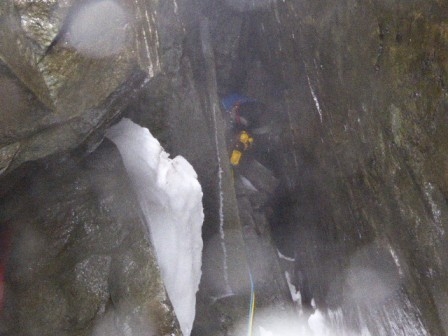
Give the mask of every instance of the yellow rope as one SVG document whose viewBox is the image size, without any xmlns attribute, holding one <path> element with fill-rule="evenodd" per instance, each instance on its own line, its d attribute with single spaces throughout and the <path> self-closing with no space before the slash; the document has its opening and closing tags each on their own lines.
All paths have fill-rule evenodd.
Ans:
<svg viewBox="0 0 448 336">
<path fill-rule="evenodd" d="M 247 248 L 245 245 L 245 252 L 248 270 L 250 282 L 251 289 L 250 304 L 249 308 L 248 325 L 248 331 L 247 336 L 252 336 L 253 332 L 253 325 L 255 309 L 255 294 L 253 278 L 251 273 L 247 252 Z M 233 180 L 235 178 L 235 174 L 233 169 L 231 169 L 231 176 Z"/>
<path fill-rule="evenodd" d="M 248 330 L 248 336 L 252 336 L 253 328 L 253 324 L 255 308 L 255 295 L 253 279 L 250 271 L 249 269 L 249 274 L 251 286 L 251 294 L 249 311 Z"/>
</svg>

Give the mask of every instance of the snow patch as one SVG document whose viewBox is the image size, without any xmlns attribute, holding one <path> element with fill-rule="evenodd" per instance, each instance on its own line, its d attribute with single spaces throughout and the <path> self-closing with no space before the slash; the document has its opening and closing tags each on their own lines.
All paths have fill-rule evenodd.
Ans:
<svg viewBox="0 0 448 336">
<path fill-rule="evenodd" d="M 246 187 L 248 191 L 258 192 L 258 189 L 245 177 L 241 175 L 240 174 L 240 179 L 244 187 Z"/>
<path fill-rule="evenodd" d="M 127 119 L 122 119 L 119 123 L 111 127 L 105 136 L 115 143 L 122 157 L 126 169 L 136 192 L 149 229 L 151 241 L 154 246 L 164 283 L 184 335 L 190 335 L 195 314 L 196 293 L 198 289 L 201 274 L 202 252 L 203 244 L 201 234 L 201 230 L 204 217 L 202 203 L 202 190 L 193 167 L 181 156 L 170 159 L 169 154 L 164 151 L 160 144 L 151 134 L 149 130 L 138 125 Z"/>
<path fill-rule="evenodd" d="M 308 320 L 308 324 L 313 333 L 317 335 L 328 335 L 329 331 L 325 321 L 325 318 L 318 308 L 309 318 Z"/>
<path fill-rule="evenodd" d="M 285 273 L 285 277 L 287 281 L 288 287 L 290 291 L 291 297 L 293 302 L 298 304 L 301 305 L 301 294 L 299 290 L 298 291 L 294 284 L 292 284 L 291 278 L 289 272 L 286 271 Z"/>
<path fill-rule="evenodd" d="M 395 250 L 389 244 L 389 251 L 393 259 L 395 264 L 397 267 L 400 277 L 402 277 L 404 275 L 403 270 L 401 265 L 400 260 Z"/>
<path fill-rule="evenodd" d="M 261 336 L 274 336 L 274 335 L 271 331 L 267 330 L 261 326 L 259 327 L 260 335 Z"/>
<path fill-rule="evenodd" d="M 283 255 L 277 248 L 277 253 L 279 258 L 282 259 L 287 260 L 285 261 L 295 262 L 295 258 L 293 258 Z"/>
<path fill-rule="evenodd" d="M 322 124 L 323 121 L 323 117 L 322 112 L 319 101 L 318 100 L 317 96 L 312 86 L 309 76 L 307 75 L 308 84 L 309 86 L 312 97 L 315 103 L 316 108 L 319 114 L 320 120 Z"/>
<path fill-rule="evenodd" d="M 444 236 L 445 232 L 443 226 L 442 216 L 442 212 L 439 206 L 435 200 L 434 197 L 435 192 L 436 194 L 436 190 L 433 184 L 427 181 L 424 185 L 424 192 L 427 200 L 431 207 L 431 209 L 434 221 L 435 226 L 440 236 Z"/>
</svg>

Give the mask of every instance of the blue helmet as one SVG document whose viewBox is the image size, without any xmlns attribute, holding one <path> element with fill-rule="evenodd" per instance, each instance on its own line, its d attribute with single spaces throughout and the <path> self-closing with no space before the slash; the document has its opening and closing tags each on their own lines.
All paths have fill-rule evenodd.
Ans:
<svg viewBox="0 0 448 336">
<path fill-rule="evenodd" d="M 256 100 L 236 93 L 233 93 L 223 98 L 221 102 L 223 106 L 226 111 L 230 111 L 236 104 L 253 103 L 257 101 Z"/>
</svg>

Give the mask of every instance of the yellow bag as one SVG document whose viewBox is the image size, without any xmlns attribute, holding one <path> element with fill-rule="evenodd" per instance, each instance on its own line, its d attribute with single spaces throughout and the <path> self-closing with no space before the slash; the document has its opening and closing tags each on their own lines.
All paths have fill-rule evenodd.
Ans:
<svg viewBox="0 0 448 336">
<path fill-rule="evenodd" d="M 237 166 L 240 162 L 244 151 L 246 151 L 251 148 L 251 147 L 253 143 L 253 139 L 247 132 L 243 130 L 239 134 L 237 138 L 237 143 L 236 143 L 231 155 L 230 160 L 230 161 L 233 166 Z"/>
<path fill-rule="evenodd" d="M 233 166 L 237 166 L 238 165 L 240 161 L 242 156 L 242 152 L 236 149 L 235 148 L 232 152 L 231 156 L 230 161 Z"/>
</svg>

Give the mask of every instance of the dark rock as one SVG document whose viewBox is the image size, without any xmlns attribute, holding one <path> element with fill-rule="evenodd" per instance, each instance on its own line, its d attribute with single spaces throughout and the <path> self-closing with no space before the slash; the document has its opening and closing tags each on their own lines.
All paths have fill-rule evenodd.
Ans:
<svg viewBox="0 0 448 336">
<path fill-rule="evenodd" d="M 401 291 L 390 293 L 389 309 L 398 313 L 405 305 L 411 312 L 407 317 L 414 331 L 424 327 L 429 334 L 440 335 L 446 334 L 446 309 L 440 298 L 446 296 L 447 270 L 445 266 L 446 234 L 446 165 L 445 121 L 446 41 L 438 37 L 447 35 L 442 18 L 448 7 L 437 1 L 409 3 L 398 7 L 390 2 L 374 2 L 361 6 L 355 1 L 304 1 L 272 3 L 255 11 L 245 7 L 237 8 L 211 2 L 202 4 L 212 21 L 218 86 L 222 92 L 243 91 L 266 104 L 277 129 L 274 150 L 262 160 L 282 182 L 274 195 L 274 217 L 281 213 L 284 226 L 276 225 L 278 243 L 289 235 L 289 244 L 301 263 L 296 267 L 307 276 L 311 293 L 320 308 L 344 305 L 343 287 L 366 276 L 362 272 L 353 278 L 349 275 L 351 257 L 365 250 L 380 251 L 394 258 L 395 272 L 401 269 Z M 366 318 L 371 329 L 385 335 L 393 333 L 393 325 L 375 315 Z M 241 211 L 240 215 L 248 222 L 254 222 L 254 213 Z M 360 322 L 347 310 L 347 319 L 357 328 Z M 276 196 L 290 203 L 278 205 L 275 201 Z M 380 267 L 379 273 L 387 279 L 390 275 Z M 224 39 L 227 25 L 233 25 Z M 193 71 L 200 78 L 204 71 Z"/>
<path fill-rule="evenodd" d="M 28 246 L 21 257 L 14 251 L 8 277 L 10 295 L 18 295 L 18 302 L 29 302 L 19 293 L 41 286 L 47 297 L 32 296 L 29 304 L 53 302 L 62 296 L 60 310 L 71 317 L 66 321 L 58 312 L 46 322 L 54 328 L 71 328 L 71 321 L 86 320 L 97 308 L 95 334 L 122 333 L 126 325 L 134 320 L 137 335 L 145 325 L 131 308 L 147 309 L 153 304 L 139 302 L 138 286 L 145 284 L 155 264 L 144 258 L 146 240 L 129 228 L 127 214 L 139 210 L 115 193 L 112 181 L 115 159 L 92 158 L 93 167 L 74 159 L 70 164 L 67 154 L 46 161 L 52 170 L 23 163 L 75 148 L 80 155 L 93 151 L 101 141 L 104 128 L 124 111 L 156 134 L 171 153 L 184 155 L 196 169 L 204 191 L 206 251 L 203 281 L 199 295 L 199 320 L 196 332 L 206 335 L 230 332 L 238 314 L 246 309 L 247 292 L 210 305 L 210 293 L 216 289 L 207 282 L 216 274 L 218 287 L 224 283 L 220 231 L 220 201 L 224 194 L 225 236 L 234 261 L 232 275 L 247 271 L 243 236 L 255 250 L 272 251 L 266 219 L 270 222 L 275 242 L 296 256 L 296 282 L 307 288 L 307 305 L 312 295 L 320 309 L 343 307 L 347 322 L 360 330 L 360 318 L 351 305 L 355 301 L 373 334 L 388 335 L 396 332 L 392 323 L 379 316 L 403 313 L 402 306 L 407 306 L 406 325 L 425 329 L 431 335 L 447 334 L 447 221 L 448 177 L 447 172 L 446 26 L 447 6 L 441 1 L 375 1 L 362 4 L 356 1 L 260 1 L 255 8 L 251 1 L 142 1 L 122 5 L 123 15 L 114 16 L 120 24 L 131 20 L 115 33 L 129 38 L 130 43 L 116 50 L 110 43 L 110 28 L 99 45 L 110 54 L 106 57 L 85 53 L 86 44 L 75 39 L 76 16 L 88 15 L 72 1 L 7 1 L 0 2 L 1 67 L 0 72 L 0 157 L 2 222 L 16 227 L 17 246 Z M 225 150 L 218 96 L 235 91 L 244 92 L 266 104 L 268 112 L 261 117 L 270 130 L 256 142 L 262 145 L 253 153 L 256 160 L 273 172 L 274 179 L 255 168 L 247 170 L 246 176 L 260 193 L 236 186 L 237 201 Z M 108 296 L 102 292 L 92 296 L 92 310 L 84 303 L 70 301 L 60 286 L 71 278 L 55 276 L 61 272 L 68 274 L 85 260 L 109 260 L 115 276 L 108 277 Z M 367 261 L 376 276 L 394 279 L 398 271 L 400 289 L 388 292 L 383 312 L 364 309 L 362 284 L 373 274 L 352 264 Z M 40 334 L 48 334 L 36 320 L 24 321 L 31 308 L 14 308 L 9 300 L 8 316 L 20 326 L 35 324 Z M 157 317 L 173 320 L 161 302 Z M 209 41 L 204 45 L 204 17 L 208 19 Z M 88 183 L 85 175 L 70 181 L 73 170 L 93 177 Z M 92 275 L 101 285 L 106 270 Z M 70 192 L 67 183 L 79 189 L 80 195 Z M 388 262 L 377 264 L 372 256 Z M 112 327 L 109 321 L 121 321 Z"/>
<path fill-rule="evenodd" d="M 280 181 L 275 177 L 271 171 L 255 160 L 248 160 L 238 167 L 238 171 L 260 192 L 262 192 L 268 195 L 272 195 L 278 186 Z"/>
<path fill-rule="evenodd" d="M 10 316 L 5 322 L 9 335 L 87 335 L 105 332 L 107 323 L 113 315 L 114 325 L 117 332 L 124 333 L 131 328 L 134 335 L 146 335 L 149 329 L 159 335 L 180 334 L 178 324 L 163 285 L 152 247 L 149 242 L 146 229 L 138 202 L 131 188 L 119 155 L 114 146 L 106 141 L 95 153 L 82 159 L 75 156 L 54 159 L 35 166 L 31 173 L 18 180 L 15 185 L 3 198 L 0 225 L 12 228 L 12 247 L 7 276 L 7 292 L 4 316 Z"/>
<path fill-rule="evenodd" d="M 420 312 L 412 323 L 423 324 L 430 334 L 441 335 L 446 334 L 446 310 L 440 303 L 440 293 L 446 293 L 447 268 L 442 265 L 446 255 L 445 225 L 440 220 L 446 209 L 445 175 L 446 144 L 442 135 L 445 123 L 441 118 L 441 106 L 445 105 L 444 82 L 447 73 L 443 61 L 447 44 L 437 38 L 446 30 L 439 17 L 448 10 L 439 2 L 414 2 L 396 8 L 388 2 L 375 2 L 361 6 L 354 1 L 276 3 L 272 12 L 259 16 L 258 21 L 264 28 L 253 28 L 259 44 L 257 49 L 261 66 L 269 72 L 280 74 L 283 89 L 279 98 L 267 95 L 261 85 L 253 86 L 270 107 L 282 103 L 286 131 L 281 136 L 284 143 L 295 143 L 281 159 L 279 176 L 297 203 L 290 208 L 299 210 L 290 220 L 297 223 L 297 236 L 296 254 L 302 258 L 302 268 L 308 275 L 316 301 L 322 308 L 344 300 L 332 286 L 339 287 L 349 266 L 351 255 L 373 245 L 394 255 L 401 268 L 405 294 L 391 297 L 391 302 L 404 302 L 407 295 Z M 369 317 L 369 327 L 381 334 L 392 334 L 391 324 L 375 329 L 375 318 Z M 341 279 L 332 284 L 321 277 L 324 273 L 332 279 Z M 276 85 L 272 76 L 270 82 Z"/>
<path fill-rule="evenodd" d="M 108 280 L 111 264 L 111 256 L 105 255 L 92 255 L 77 263 L 73 268 L 70 273 L 64 275 L 64 290 L 69 293 L 70 307 L 70 323 L 77 329 L 82 329 L 98 316 L 105 312 L 106 306 L 110 295 L 108 285 Z"/>
<path fill-rule="evenodd" d="M 116 116 L 134 99 L 133 91 L 141 89 L 144 83 L 162 70 L 159 52 L 164 60 L 164 70 L 177 65 L 179 57 L 167 56 L 179 47 L 183 32 L 179 28 L 181 23 L 157 26 L 154 14 L 159 7 L 164 16 L 170 14 L 173 19 L 177 17 L 172 7 L 141 0 L 128 5 L 112 1 L 87 1 L 80 3 L 72 1 L 32 1 L 28 2 L 9 0 L 2 4 L 0 27 L 1 55 L 2 64 L 0 68 L 1 115 L 0 142 L 0 171 L 5 173 L 24 163 L 76 148 L 95 136 L 97 143 L 101 140 L 105 129 Z M 169 29 L 175 42 L 169 42 L 166 33 Z M 159 46 L 159 30 L 164 39 Z M 135 79 L 143 72 L 143 78 Z"/>
</svg>

